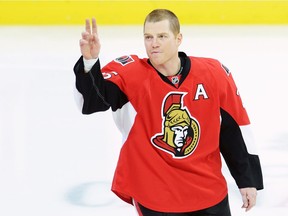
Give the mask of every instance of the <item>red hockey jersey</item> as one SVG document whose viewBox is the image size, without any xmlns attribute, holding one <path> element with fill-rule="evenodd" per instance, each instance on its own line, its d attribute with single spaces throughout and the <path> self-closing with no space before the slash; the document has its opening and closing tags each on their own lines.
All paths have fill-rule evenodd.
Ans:
<svg viewBox="0 0 288 216">
<path fill-rule="evenodd" d="M 239 187 L 255 187 L 262 190 L 262 178 L 260 166 L 257 155 L 250 155 L 247 150 L 246 133 L 250 123 L 231 73 L 226 67 L 216 60 L 207 58 L 187 57 L 184 53 L 180 53 L 184 67 L 178 86 L 173 85 L 171 81 L 156 71 L 149 63 L 149 59 L 141 59 L 134 55 L 130 56 L 124 56 L 113 61 L 100 70 L 99 62 L 93 67 L 88 76 L 83 74 L 83 64 L 80 59 L 74 68 L 76 76 L 76 87 L 84 98 L 82 112 L 87 114 L 112 108 L 117 126 L 123 134 L 124 139 L 113 181 L 112 190 L 121 198 L 127 202 L 132 203 L 132 199 L 151 209 L 164 212 L 188 212 L 206 208 L 219 203 L 227 194 L 227 187 L 226 182 L 221 172 L 221 151 L 234 178 Z"/>
</svg>

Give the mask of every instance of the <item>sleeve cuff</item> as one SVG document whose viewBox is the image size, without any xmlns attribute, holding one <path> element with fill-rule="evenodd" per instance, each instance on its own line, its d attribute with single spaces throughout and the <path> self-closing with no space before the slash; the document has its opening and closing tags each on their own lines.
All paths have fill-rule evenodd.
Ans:
<svg viewBox="0 0 288 216">
<path fill-rule="evenodd" d="M 93 66 L 98 60 L 98 58 L 94 59 L 90 59 L 88 60 L 84 58 L 83 57 L 84 69 L 85 73 L 87 73 L 91 70 Z"/>
</svg>

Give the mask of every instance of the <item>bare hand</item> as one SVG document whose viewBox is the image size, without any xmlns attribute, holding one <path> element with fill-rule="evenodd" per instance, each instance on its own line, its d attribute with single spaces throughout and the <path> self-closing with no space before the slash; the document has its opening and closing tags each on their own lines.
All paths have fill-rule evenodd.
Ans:
<svg viewBox="0 0 288 216">
<path fill-rule="evenodd" d="M 85 59 L 89 60 L 90 59 L 94 59 L 98 58 L 100 50 L 100 46 L 101 47 L 98 35 L 96 22 L 95 18 L 92 18 L 92 29 L 91 31 L 90 20 L 86 18 L 85 32 L 82 32 L 82 37 L 79 42 L 80 46 L 81 53 Z"/>
<path fill-rule="evenodd" d="M 256 205 L 256 202 L 257 192 L 256 188 L 242 188 L 241 187 L 240 192 L 242 196 L 243 204 L 242 208 L 245 208 L 247 213 L 250 209 Z"/>
</svg>

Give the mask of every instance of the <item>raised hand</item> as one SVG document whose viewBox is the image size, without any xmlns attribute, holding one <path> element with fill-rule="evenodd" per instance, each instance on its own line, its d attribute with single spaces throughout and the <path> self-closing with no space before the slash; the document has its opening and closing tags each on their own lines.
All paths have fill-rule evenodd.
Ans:
<svg viewBox="0 0 288 216">
<path fill-rule="evenodd" d="M 95 18 L 92 18 L 92 28 L 91 30 L 90 20 L 86 18 L 85 32 L 82 32 L 82 37 L 79 42 L 80 46 L 81 53 L 84 58 L 88 60 L 90 59 L 94 59 L 98 58 L 101 46 L 100 43 L 97 30 L 97 26 Z"/>
</svg>

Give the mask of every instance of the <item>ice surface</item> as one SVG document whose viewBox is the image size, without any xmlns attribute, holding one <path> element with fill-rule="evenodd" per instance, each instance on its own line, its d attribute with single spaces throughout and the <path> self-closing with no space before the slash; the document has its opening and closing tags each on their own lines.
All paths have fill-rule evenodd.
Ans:
<svg viewBox="0 0 288 216">
<path fill-rule="evenodd" d="M 83 26 L 2 26 L 0 30 L 0 201 L 0 215 L 7 216 L 27 215 L 32 216 L 65 216 L 116 215 L 121 216 L 136 215 L 134 208 L 120 201 L 109 189 L 120 148 L 121 136 L 113 122 L 110 111 L 87 116 L 81 115 L 75 104 L 73 96 L 74 76 L 72 71 L 74 64 L 80 55 L 78 43 Z M 246 214 L 242 208 L 240 193 L 224 165 L 223 170 L 229 185 L 231 210 L 234 216 L 251 215 L 287 215 L 288 205 L 288 154 L 287 99 L 288 87 L 287 82 L 288 60 L 288 26 L 183 26 L 184 41 L 180 48 L 190 55 L 216 58 L 223 62 L 232 72 L 252 121 L 263 170 L 265 185 L 265 190 L 259 192 L 257 206 Z M 142 26 L 100 26 L 99 31 L 102 47 L 100 59 L 104 64 L 116 57 L 128 54 L 136 54 L 145 58 L 145 52 L 142 37 Z"/>
</svg>

